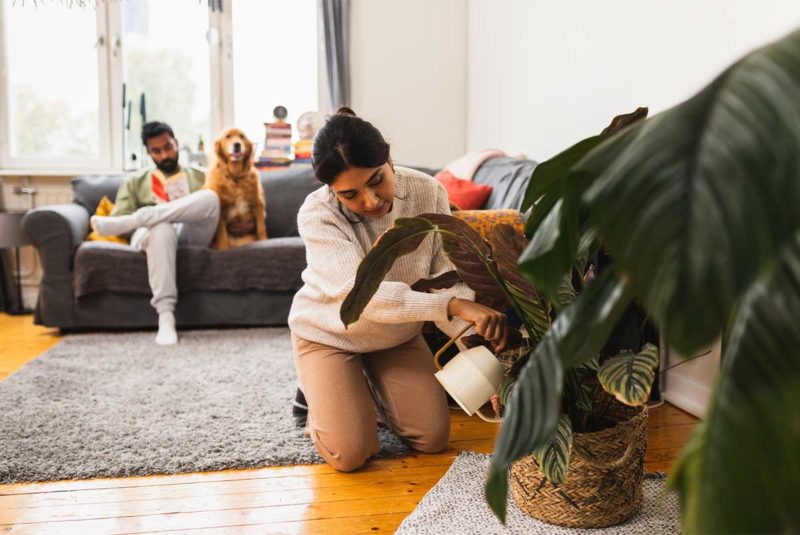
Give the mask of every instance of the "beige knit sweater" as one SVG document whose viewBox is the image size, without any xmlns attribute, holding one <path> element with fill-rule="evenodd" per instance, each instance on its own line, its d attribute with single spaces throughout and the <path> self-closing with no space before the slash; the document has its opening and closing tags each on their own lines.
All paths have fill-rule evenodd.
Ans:
<svg viewBox="0 0 800 535">
<path fill-rule="evenodd" d="M 336 199 L 328 186 L 324 186 L 307 197 L 298 214 L 298 228 L 306 248 L 307 266 L 302 275 L 304 285 L 295 296 L 289 317 L 289 324 L 293 334 L 305 339 L 359 354 L 397 346 L 419 333 L 423 321 L 434 321 L 441 330 L 451 336 L 456 335 L 466 324 L 457 318 L 448 321 L 447 308 L 452 297 L 474 300 L 474 292 L 464 284 L 431 293 L 414 292 L 409 286 L 421 278 L 432 278 L 455 268 L 443 252 L 440 235 L 428 236 L 415 251 L 402 257 L 394 264 L 358 321 L 345 328 L 340 318 L 340 306 L 353 286 L 358 265 L 381 234 L 391 227 L 396 219 L 428 213 L 450 213 L 446 191 L 440 183 L 428 175 L 404 167 L 395 167 L 396 195 L 391 212 L 380 218 L 366 218 L 359 224 L 350 223 L 340 211 Z M 343 207 L 350 220 L 358 220 L 357 216 Z"/>
</svg>

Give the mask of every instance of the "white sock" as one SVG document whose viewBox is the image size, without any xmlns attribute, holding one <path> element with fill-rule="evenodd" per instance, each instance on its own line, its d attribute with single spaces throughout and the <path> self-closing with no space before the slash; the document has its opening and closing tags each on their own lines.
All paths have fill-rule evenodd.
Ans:
<svg viewBox="0 0 800 535">
<path fill-rule="evenodd" d="M 130 215 L 114 216 L 92 216 L 90 220 L 92 228 L 101 236 L 117 236 L 126 234 L 135 230 L 141 226 L 139 219 L 134 213 Z"/>
<path fill-rule="evenodd" d="M 163 312 L 159 314 L 159 329 L 155 341 L 158 345 L 172 345 L 177 343 L 178 339 L 175 327 L 175 320 L 173 312 Z"/>
</svg>

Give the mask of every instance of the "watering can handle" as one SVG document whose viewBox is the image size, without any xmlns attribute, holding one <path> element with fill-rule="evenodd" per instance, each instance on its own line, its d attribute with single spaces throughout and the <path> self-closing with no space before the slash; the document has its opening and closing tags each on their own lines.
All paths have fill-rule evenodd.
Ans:
<svg viewBox="0 0 800 535">
<path fill-rule="evenodd" d="M 439 362 L 440 357 L 455 341 L 463 336 L 469 329 L 473 327 L 472 323 L 468 325 L 454 337 L 452 338 L 444 345 L 438 350 L 434 356 L 434 362 L 438 370 L 442 370 L 443 368 Z"/>
</svg>

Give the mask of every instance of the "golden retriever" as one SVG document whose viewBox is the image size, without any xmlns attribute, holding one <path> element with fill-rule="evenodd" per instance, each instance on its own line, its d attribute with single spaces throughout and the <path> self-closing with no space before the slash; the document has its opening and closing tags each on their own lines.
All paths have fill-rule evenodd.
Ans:
<svg viewBox="0 0 800 535">
<path fill-rule="evenodd" d="M 242 131 L 235 128 L 224 130 L 214 144 L 215 160 L 207 175 L 204 188 L 212 190 L 218 195 L 220 202 L 220 218 L 216 234 L 212 243 L 212 248 L 222 250 L 251 243 L 255 241 L 267 239 L 265 220 L 265 203 L 259 175 L 253 164 L 253 145 Z"/>
</svg>

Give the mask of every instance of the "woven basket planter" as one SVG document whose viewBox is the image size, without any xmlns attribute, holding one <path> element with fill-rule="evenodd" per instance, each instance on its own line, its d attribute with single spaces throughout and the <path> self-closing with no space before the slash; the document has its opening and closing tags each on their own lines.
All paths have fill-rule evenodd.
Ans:
<svg viewBox="0 0 800 535">
<path fill-rule="evenodd" d="M 514 462 L 509 473 L 512 497 L 523 512 L 541 521 L 562 526 L 586 528 L 600 528 L 623 522 L 635 513 L 641 505 L 645 453 L 647 441 L 647 407 L 629 407 L 613 400 L 608 415 L 617 425 L 591 433 L 575 433 L 569 466 L 562 484 L 557 486 L 547 480 L 531 455 Z"/>
</svg>

